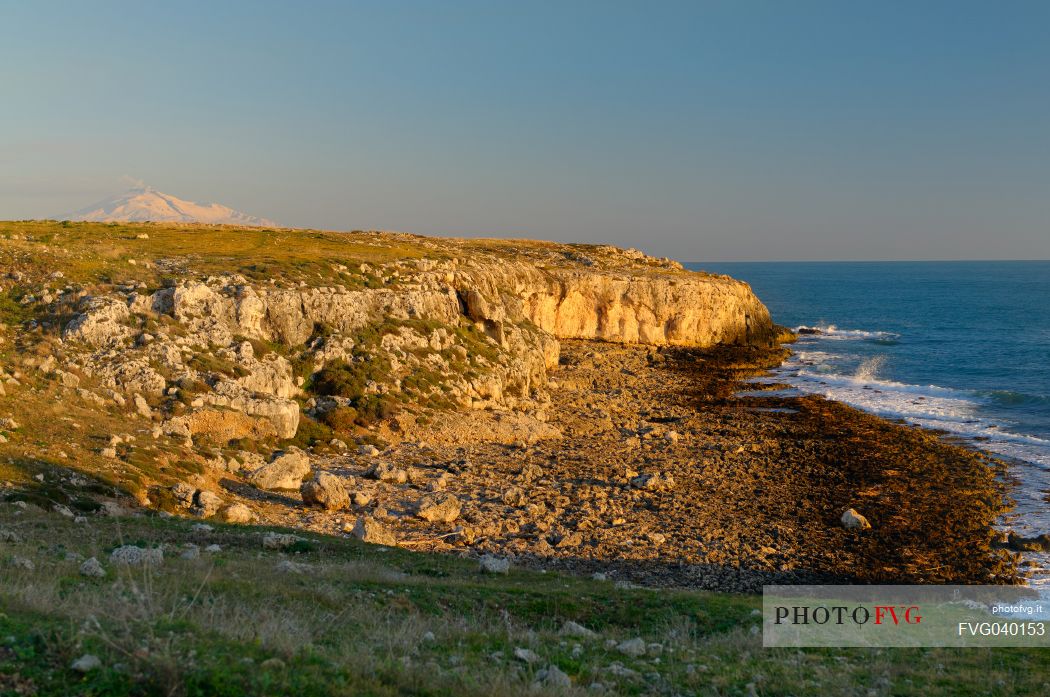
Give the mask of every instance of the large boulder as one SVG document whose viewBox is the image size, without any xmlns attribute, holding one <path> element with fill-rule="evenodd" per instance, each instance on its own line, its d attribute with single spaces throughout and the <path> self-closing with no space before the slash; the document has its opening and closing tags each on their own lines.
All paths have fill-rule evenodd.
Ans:
<svg viewBox="0 0 1050 697">
<path fill-rule="evenodd" d="M 363 516 L 358 518 L 352 532 L 353 536 L 362 541 L 368 543 L 389 546 L 396 546 L 397 542 L 396 535 L 374 519 L 366 516 Z"/>
<path fill-rule="evenodd" d="M 201 490 L 196 493 L 195 500 L 195 505 L 192 510 L 192 514 L 202 517 L 212 517 L 223 505 L 223 500 L 217 495 L 212 492 Z"/>
<path fill-rule="evenodd" d="M 158 565 L 163 562 L 163 552 L 161 548 L 144 548 L 132 545 L 124 545 L 113 550 L 110 555 L 110 561 L 115 564 L 128 565 L 126 566 Z"/>
<path fill-rule="evenodd" d="M 261 489 L 272 490 L 283 490 L 298 489 L 306 476 L 310 473 L 311 469 L 309 458 L 305 453 L 297 448 L 291 448 L 286 451 L 277 451 L 270 462 L 249 475 L 248 480 L 251 484 Z"/>
<path fill-rule="evenodd" d="M 310 480 L 303 483 L 300 488 L 304 504 L 309 505 L 319 506 L 327 510 L 339 510 L 349 507 L 350 501 L 349 494 L 342 480 L 338 477 L 329 473 L 321 472 Z"/>
<path fill-rule="evenodd" d="M 461 513 L 461 504 L 458 498 L 453 495 L 439 492 L 426 495 L 419 502 L 417 508 L 417 516 L 429 522 L 437 522 L 446 523 L 455 521 Z"/>
<path fill-rule="evenodd" d="M 220 516 L 226 523 L 240 524 L 249 523 L 253 521 L 255 517 L 254 513 L 244 504 L 236 503 L 226 507 L 221 511 Z"/>
<path fill-rule="evenodd" d="M 511 566 L 509 559 L 487 554 L 480 558 L 479 563 L 480 570 L 485 573 L 496 574 L 508 574 Z"/>
<path fill-rule="evenodd" d="M 843 513 L 840 520 L 843 526 L 847 529 L 861 529 L 859 530 L 869 529 L 872 527 L 869 521 L 855 510 L 851 508 Z"/>
<path fill-rule="evenodd" d="M 408 476 L 406 471 L 388 462 L 379 462 L 372 467 L 366 474 L 367 477 L 381 481 L 388 482 L 392 482 L 396 484 L 403 484 L 407 482 Z"/>
</svg>

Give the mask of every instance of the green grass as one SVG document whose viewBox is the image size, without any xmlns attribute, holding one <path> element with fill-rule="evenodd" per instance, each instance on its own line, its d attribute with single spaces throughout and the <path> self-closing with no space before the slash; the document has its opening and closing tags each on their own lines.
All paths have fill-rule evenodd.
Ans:
<svg viewBox="0 0 1050 697">
<path fill-rule="evenodd" d="M 435 261 L 473 255 L 488 255 L 521 261 L 530 259 L 540 267 L 574 266 L 577 253 L 624 264 L 601 246 L 569 245 L 529 240 L 463 239 L 427 238 L 415 235 L 353 231 L 337 232 L 299 229 L 145 223 L 79 223 L 34 220 L 28 221 L 0 221 L 0 268 L 16 269 L 38 282 L 59 269 L 64 277 L 52 285 L 75 284 L 145 283 L 151 291 L 191 272 L 202 276 L 236 272 L 257 283 L 267 283 L 276 278 L 281 284 L 338 285 L 351 289 L 390 287 L 398 281 L 384 278 L 371 267 L 424 258 Z M 645 262 L 631 267 L 637 272 L 677 273 Z"/>
<path fill-rule="evenodd" d="M 791 695 L 927 695 L 1046 694 L 1046 652 L 1018 650 L 762 650 L 756 597 L 696 592 L 618 588 L 611 583 L 556 574 L 514 570 L 507 576 L 481 575 L 473 561 L 385 548 L 300 532 L 299 553 L 262 550 L 260 528 L 215 525 L 213 532 L 193 532 L 190 520 L 95 517 L 80 525 L 54 514 L 1 505 L 0 529 L 19 535 L 0 550 L 0 694 L 17 694 L 18 686 L 40 695 L 474 695 L 559 694 L 558 690 L 532 687 L 537 671 L 553 663 L 571 676 L 581 695 L 595 681 L 606 686 L 606 694 Z M 153 571 L 121 569 L 108 564 L 108 552 L 121 543 L 168 546 L 164 564 Z M 661 645 L 660 654 L 631 659 L 608 644 L 636 637 Z M 69 552 L 104 560 L 109 576 L 90 580 L 77 574 L 78 562 L 65 559 Z M 222 545 L 222 552 L 187 561 L 172 551 L 187 543 Z M 87 652 L 100 657 L 103 667 L 84 676 L 69 669 L 71 662 Z M 569 619 L 598 632 L 594 638 L 563 637 L 557 631 Z M 531 666 L 513 657 L 516 647 L 532 649 L 541 658 Z M 33 572 L 12 566 L 15 555 L 34 561 Z M 282 559 L 301 565 L 299 573 L 277 570 Z M 614 663 L 634 672 L 613 676 Z"/>
<path fill-rule="evenodd" d="M 227 226 L 95 223 L 62 224 L 52 221 L 0 221 L 0 249 L 32 275 L 61 269 L 67 281 L 84 284 L 141 281 L 158 288 L 171 273 L 169 266 L 157 266 L 158 261 L 175 260 L 179 268 L 203 274 L 240 273 L 253 280 L 267 282 L 276 276 L 288 282 L 300 280 L 337 283 L 361 287 L 375 281 L 359 271 L 361 262 L 376 264 L 423 257 L 440 258 L 441 254 L 428 250 L 408 235 L 384 239 L 362 233 L 337 233 L 306 230 L 243 228 Z M 346 271 L 337 270 L 337 263 L 346 267 Z M 149 239 L 138 239 L 144 233 Z"/>
<path fill-rule="evenodd" d="M 0 323 L 12 325 L 20 324 L 32 318 L 33 314 L 32 308 L 26 305 L 19 304 L 20 296 L 11 290 L 0 292 Z"/>
</svg>

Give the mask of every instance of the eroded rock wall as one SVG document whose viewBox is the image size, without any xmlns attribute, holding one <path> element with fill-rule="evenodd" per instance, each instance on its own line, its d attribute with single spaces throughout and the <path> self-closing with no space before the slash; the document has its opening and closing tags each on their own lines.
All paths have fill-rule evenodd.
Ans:
<svg viewBox="0 0 1050 697">
<path fill-rule="evenodd" d="M 530 409 L 545 401 L 549 371 L 558 365 L 560 339 L 595 339 L 613 342 L 704 347 L 719 344 L 771 344 L 776 334 L 769 313 L 745 283 L 727 277 L 688 272 L 669 262 L 604 247 L 605 265 L 581 256 L 550 265 L 483 253 L 460 259 L 401 261 L 379 270 L 377 288 L 287 286 L 251 282 L 239 275 L 188 278 L 149 294 L 140 291 L 84 297 L 77 316 L 65 327 L 64 339 L 91 349 L 79 365 L 115 390 L 154 397 L 198 391 L 175 426 L 187 438 L 216 419 L 193 416 L 230 410 L 265 422 L 282 439 L 294 435 L 298 426 L 300 386 L 288 361 L 275 355 L 259 361 L 247 340 L 263 340 L 289 348 L 316 370 L 333 360 L 367 363 L 379 359 L 390 365 L 387 383 L 367 386 L 375 394 L 401 391 L 407 378 L 417 397 L 437 396 L 460 407 Z M 223 427 L 254 433 L 262 427 L 224 418 Z M 166 318 L 156 337 L 139 329 L 150 318 Z M 381 342 L 361 345 L 369 326 L 382 327 Z M 470 324 L 482 334 L 461 334 Z"/>
<path fill-rule="evenodd" d="M 596 339 L 614 342 L 703 347 L 719 344 L 769 344 L 776 334 L 768 311 L 746 283 L 727 277 L 685 272 L 636 274 L 584 269 L 538 269 L 525 264 L 508 262 L 498 265 L 476 265 L 457 272 L 455 280 L 468 317 L 477 321 L 527 320 L 558 338 Z"/>
</svg>

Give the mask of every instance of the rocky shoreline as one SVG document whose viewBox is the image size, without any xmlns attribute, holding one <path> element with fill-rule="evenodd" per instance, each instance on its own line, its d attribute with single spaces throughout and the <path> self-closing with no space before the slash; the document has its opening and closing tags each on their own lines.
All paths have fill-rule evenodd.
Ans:
<svg viewBox="0 0 1050 697">
<path fill-rule="evenodd" d="M 0 259 L 8 269 L 0 288 L 0 476 L 6 499 L 14 496 L 72 516 L 149 510 L 228 522 L 278 524 L 415 549 L 488 558 L 494 562 L 601 574 L 624 583 L 755 591 L 768 582 L 1016 583 L 1018 558 L 1000 547 L 992 527 L 1006 506 L 996 460 L 819 397 L 739 396 L 744 380 L 780 363 L 787 352 L 776 343 L 786 337 L 747 284 L 727 277 L 686 271 L 676 262 L 613 247 L 522 241 L 432 239 L 412 235 L 205 227 L 64 225 L 46 222 L 0 224 Z"/>
<path fill-rule="evenodd" d="M 340 512 L 304 507 L 294 494 L 268 494 L 240 488 L 262 520 L 334 534 L 359 533 L 358 521 L 367 520 L 399 544 L 418 550 L 509 558 L 514 564 L 595 574 L 626 583 L 755 592 L 765 583 L 1017 583 L 1016 557 L 996 547 L 992 524 L 1005 508 L 1003 487 L 996 479 L 996 462 L 979 453 L 946 443 L 932 433 L 887 421 L 818 397 L 737 397 L 743 380 L 781 361 L 784 350 L 726 347 L 708 349 L 656 348 L 583 341 L 564 341 L 548 421 L 539 435 L 515 422 L 502 443 L 470 438 L 479 429 L 453 430 L 452 438 L 416 431 L 388 449 L 314 459 L 313 466 L 339 478 L 360 504 Z M 840 518 L 852 508 L 871 524 L 870 529 L 847 529 Z M 453 513 L 420 514 L 442 496 L 455 501 Z M 497 412 L 484 413 L 491 421 L 514 420 Z"/>
</svg>

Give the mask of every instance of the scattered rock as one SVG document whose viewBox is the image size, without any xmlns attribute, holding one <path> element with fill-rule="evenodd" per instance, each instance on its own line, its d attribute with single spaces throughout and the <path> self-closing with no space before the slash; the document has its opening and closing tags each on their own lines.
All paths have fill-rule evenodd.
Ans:
<svg viewBox="0 0 1050 697">
<path fill-rule="evenodd" d="M 186 544 L 180 554 L 180 558 L 187 560 L 192 560 L 200 558 L 200 548 L 194 544 Z"/>
<path fill-rule="evenodd" d="M 428 491 L 435 492 L 444 491 L 447 487 L 452 477 L 447 473 L 442 473 L 436 478 L 428 482 L 426 487 Z"/>
<path fill-rule="evenodd" d="M 872 527 L 869 521 L 855 510 L 850 508 L 843 513 L 840 520 L 843 526 L 847 529 L 869 529 Z"/>
<path fill-rule="evenodd" d="M 1024 537 L 1012 531 L 1007 535 L 1007 545 L 1013 550 L 1025 552 L 1045 552 L 1050 551 L 1050 534 L 1043 534 L 1038 536 Z"/>
<path fill-rule="evenodd" d="M 187 508 L 193 504 L 193 499 L 196 492 L 195 488 L 183 482 L 178 482 L 171 486 L 170 490 L 175 501 L 181 506 Z"/>
<path fill-rule="evenodd" d="M 593 638 L 598 635 L 593 631 L 571 620 L 567 620 L 559 631 L 559 635 L 581 638 Z"/>
<path fill-rule="evenodd" d="M 350 503 L 350 498 L 346 488 L 340 478 L 329 473 L 321 472 L 312 479 L 303 483 L 300 488 L 304 504 L 309 505 L 319 506 L 327 510 L 338 510 L 347 508 Z"/>
<path fill-rule="evenodd" d="M 663 544 L 666 540 L 666 536 L 661 533 L 652 531 L 645 534 L 646 539 L 654 545 L 658 546 Z"/>
<path fill-rule="evenodd" d="M 479 561 L 481 571 L 486 573 L 499 574 L 508 574 L 511 566 L 509 559 L 490 555 L 483 555 Z"/>
<path fill-rule="evenodd" d="M 513 651 L 514 657 L 528 664 L 532 664 L 537 662 L 542 659 L 538 654 L 528 648 L 520 647 L 516 647 Z"/>
<path fill-rule="evenodd" d="M 363 516 L 358 518 L 352 531 L 353 536 L 362 541 L 368 543 L 389 546 L 397 546 L 397 540 L 395 535 L 380 523 L 372 518 L 367 516 Z"/>
<path fill-rule="evenodd" d="M 544 473 L 543 469 L 539 466 L 534 464 L 528 464 L 523 467 L 520 473 L 521 478 L 526 482 L 531 482 L 541 478 Z"/>
<path fill-rule="evenodd" d="M 434 493 L 424 496 L 419 502 L 417 508 L 417 516 L 429 522 L 446 523 L 453 522 L 461 515 L 461 502 L 456 496 L 445 493 Z"/>
<path fill-rule="evenodd" d="M 311 469 L 309 458 L 306 454 L 297 448 L 292 448 L 287 451 L 279 451 L 275 453 L 271 461 L 248 476 L 248 482 L 261 489 L 270 490 L 281 490 L 298 489 L 303 479 L 309 474 Z"/>
<path fill-rule="evenodd" d="M 137 413 L 147 419 L 151 419 L 153 414 L 152 410 L 146 400 L 140 395 L 136 394 L 133 400 L 134 406 Z"/>
<path fill-rule="evenodd" d="M 106 572 L 103 566 L 95 557 L 91 557 L 82 563 L 79 568 L 79 574 L 86 577 L 101 578 L 106 577 Z"/>
<path fill-rule="evenodd" d="M 79 386 L 80 382 L 79 376 L 66 371 L 58 370 L 56 374 L 59 380 L 60 384 L 66 387 L 75 388 Z"/>
<path fill-rule="evenodd" d="M 536 677 L 537 682 L 544 686 L 559 689 L 569 689 L 572 685 L 572 679 L 556 665 L 552 664 L 537 672 Z"/>
<path fill-rule="evenodd" d="M 647 648 L 646 642 L 641 637 L 628 640 L 618 643 L 616 648 L 619 652 L 632 657 L 639 657 L 645 655 Z"/>
<path fill-rule="evenodd" d="M 607 674 L 615 677 L 628 678 L 636 676 L 638 672 L 624 666 L 618 662 L 613 662 L 603 671 Z"/>
<path fill-rule="evenodd" d="M 291 546 L 304 539 L 295 535 L 269 532 L 265 534 L 262 539 L 262 545 L 264 549 L 278 550 L 282 550 Z"/>
<path fill-rule="evenodd" d="M 15 556 L 10 559 L 10 565 L 14 568 L 30 571 L 35 571 L 35 565 L 33 561 L 25 557 Z"/>
<path fill-rule="evenodd" d="M 236 503 L 228 506 L 222 510 L 220 516 L 223 521 L 234 524 L 244 524 L 252 522 L 255 518 L 255 514 L 244 504 Z"/>
<path fill-rule="evenodd" d="M 275 570 L 282 573 L 289 573 L 300 574 L 309 569 L 309 565 L 295 562 L 288 560 L 282 560 L 275 565 Z"/>
<path fill-rule="evenodd" d="M 379 455 L 380 453 L 379 449 L 373 445 L 369 444 L 363 444 L 358 447 L 358 453 L 362 455 L 373 457 Z"/>
<path fill-rule="evenodd" d="M 527 496 L 522 488 L 514 486 L 509 488 L 503 492 L 502 500 L 505 505 L 512 506 L 520 506 L 527 502 Z"/>
<path fill-rule="evenodd" d="M 72 519 L 76 517 L 72 510 L 68 507 L 62 504 L 54 504 L 52 507 L 52 511 L 64 517 Z"/>
<path fill-rule="evenodd" d="M 631 487 L 651 491 L 669 491 L 673 490 L 675 486 L 675 482 L 672 476 L 666 473 L 656 473 L 652 474 L 642 474 L 630 480 Z"/>
<path fill-rule="evenodd" d="M 132 545 L 125 545 L 115 549 L 111 552 L 110 559 L 111 563 L 120 564 L 129 566 L 152 565 L 160 565 L 163 561 L 163 550 L 160 548 L 143 548 Z"/>
<path fill-rule="evenodd" d="M 221 498 L 212 492 L 202 490 L 197 493 L 195 500 L 196 505 L 191 512 L 200 517 L 211 517 L 221 508 L 224 502 Z"/>
<path fill-rule="evenodd" d="M 218 553 L 222 551 L 222 547 L 217 544 L 210 544 L 205 547 L 203 551 L 209 554 L 213 554 Z"/>
<path fill-rule="evenodd" d="M 85 654 L 72 662 L 71 667 L 72 670 L 82 673 L 87 673 L 97 669 L 102 666 L 101 660 L 97 656 L 90 654 Z"/>
<path fill-rule="evenodd" d="M 366 476 L 380 481 L 391 482 L 398 484 L 405 484 L 408 480 L 408 476 L 406 471 L 387 462 L 379 462 L 367 472 Z"/>
</svg>

